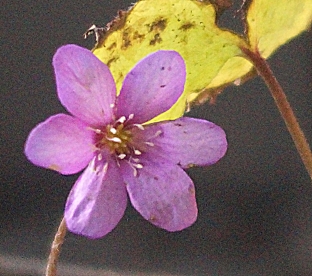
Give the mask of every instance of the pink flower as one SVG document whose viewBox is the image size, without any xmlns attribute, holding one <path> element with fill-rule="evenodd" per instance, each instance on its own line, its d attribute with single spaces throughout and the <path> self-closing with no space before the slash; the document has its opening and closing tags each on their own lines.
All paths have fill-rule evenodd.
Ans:
<svg viewBox="0 0 312 276">
<path fill-rule="evenodd" d="M 127 193 L 134 208 L 147 220 L 153 224 L 169 231 L 179 231 L 193 224 L 197 217 L 197 211 L 194 184 L 183 169 L 193 165 L 210 165 L 218 161 L 226 152 L 227 143 L 224 131 L 219 127 L 208 121 L 190 118 L 181 118 L 174 121 L 167 121 L 151 124 L 142 125 L 170 108 L 183 93 L 186 74 L 184 61 L 178 53 L 173 51 L 158 51 L 141 60 L 126 76 L 119 96 L 117 98 L 114 80 L 107 66 L 97 59 L 89 50 L 73 45 L 69 45 L 59 48 L 52 61 L 55 71 L 58 95 L 61 102 L 71 115 L 61 114 L 54 115 L 38 125 L 31 131 L 25 146 L 25 153 L 29 160 L 36 165 L 55 170 L 63 174 L 74 174 L 86 168 L 73 187 L 67 199 L 65 210 L 65 218 L 68 229 L 72 232 L 92 238 L 99 238 L 110 232 L 122 218 L 127 204 Z"/>
</svg>

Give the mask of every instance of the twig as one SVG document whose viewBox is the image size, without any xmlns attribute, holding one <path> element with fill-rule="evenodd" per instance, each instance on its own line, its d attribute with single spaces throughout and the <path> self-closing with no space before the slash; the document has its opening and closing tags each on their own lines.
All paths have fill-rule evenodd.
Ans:
<svg viewBox="0 0 312 276">
<path fill-rule="evenodd" d="M 261 57 L 260 53 L 257 51 L 254 52 L 247 48 L 241 47 L 243 52 L 250 61 L 251 61 L 261 77 L 262 77 L 269 89 L 282 116 L 294 142 L 298 152 L 305 166 L 307 171 L 312 179 L 312 155 L 311 150 L 303 132 L 301 129 L 293 111 L 290 105 L 282 88 L 278 82 L 265 59 Z"/>
<path fill-rule="evenodd" d="M 46 276 L 56 276 L 57 274 L 57 264 L 60 253 L 60 250 L 64 240 L 67 230 L 65 220 L 63 217 L 59 226 L 53 241 L 52 244 L 47 266 L 46 271 Z"/>
</svg>

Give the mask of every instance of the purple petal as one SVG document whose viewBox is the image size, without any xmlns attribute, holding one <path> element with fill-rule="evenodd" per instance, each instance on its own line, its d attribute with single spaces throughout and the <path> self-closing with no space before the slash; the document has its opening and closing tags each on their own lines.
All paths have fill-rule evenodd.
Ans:
<svg viewBox="0 0 312 276">
<path fill-rule="evenodd" d="M 176 51 L 157 51 L 140 61 L 128 74 L 125 79 L 119 96 L 117 100 L 117 117 L 126 116 L 127 118 L 130 114 L 134 114 L 133 123 L 144 123 L 169 109 L 177 100 L 181 95 L 184 89 L 186 71 L 183 58 Z"/>
<path fill-rule="evenodd" d="M 116 89 L 114 80 L 107 66 L 95 57 L 92 52 L 88 50 L 75 45 L 67 45 L 58 49 L 53 59 L 53 64 L 55 71 L 56 80 L 58 95 L 61 102 L 71 114 L 93 126 L 103 125 L 111 121 L 113 112 L 111 105 L 115 103 L 116 95 Z"/>
<path fill-rule="evenodd" d="M 126 163 L 122 163 L 123 176 L 126 183 L 129 196 L 132 204 L 137 211 L 147 220 L 159 227 L 171 231 L 179 231 L 192 225 L 195 221 L 197 217 L 197 209 L 194 184 L 185 172 L 179 166 L 168 164 L 163 164 L 162 166 L 148 162 L 144 162 L 143 168 L 138 170 L 138 175 L 134 177 L 132 168 Z"/>
<path fill-rule="evenodd" d="M 94 239 L 102 237 L 114 229 L 122 217 L 126 208 L 127 202 L 127 195 L 126 190 L 115 161 L 104 164 L 95 168 L 94 158 L 88 167 L 76 182 L 69 195 L 66 203 L 65 212 L 65 218 L 68 229 L 72 232 L 81 235 Z"/>
<path fill-rule="evenodd" d="M 55 170 L 63 174 L 74 174 L 85 168 L 92 158 L 94 154 L 93 143 L 94 132 L 89 130 L 87 126 L 81 121 L 71 116 L 63 114 L 58 114 L 53 116 L 52 116 L 45 121 L 37 125 L 30 133 L 25 145 L 25 153 L 28 159 L 33 163 L 38 166 Z"/>
<path fill-rule="evenodd" d="M 151 140 L 147 137 L 153 137 L 157 133 L 161 133 L 152 141 L 154 145 L 153 147 L 148 147 L 146 154 L 152 158 L 160 157 L 160 159 L 164 159 L 168 162 L 180 165 L 181 167 L 186 168 L 195 165 L 204 166 L 213 164 L 223 157 L 227 149 L 227 142 L 225 133 L 223 129 L 209 121 L 184 117 L 174 121 L 170 121 L 158 123 L 146 126 L 144 131 L 134 129 L 137 143 L 138 145 L 140 141 Z"/>
</svg>

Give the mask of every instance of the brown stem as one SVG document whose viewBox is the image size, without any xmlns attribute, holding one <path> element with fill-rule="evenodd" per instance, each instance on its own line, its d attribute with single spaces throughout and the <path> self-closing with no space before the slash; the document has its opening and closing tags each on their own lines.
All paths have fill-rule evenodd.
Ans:
<svg viewBox="0 0 312 276">
<path fill-rule="evenodd" d="M 269 89 L 282 116 L 289 131 L 301 158 L 312 180 L 312 156 L 310 148 L 308 143 L 303 132 L 300 127 L 298 122 L 282 88 L 278 82 L 265 59 L 261 57 L 260 53 L 257 51 L 254 52 L 247 48 L 241 47 L 242 51 L 250 61 L 251 61 L 261 77 L 262 77 Z"/>
<path fill-rule="evenodd" d="M 67 230 L 66 226 L 65 219 L 63 218 L 60 224 L 53 240 L 50 253 L 46 270 L 46 276 L 56 276 L 57 274 L 57 266 L 58 258 L 60 254 L 60 250 L 64 240 Z"/>
</svg>

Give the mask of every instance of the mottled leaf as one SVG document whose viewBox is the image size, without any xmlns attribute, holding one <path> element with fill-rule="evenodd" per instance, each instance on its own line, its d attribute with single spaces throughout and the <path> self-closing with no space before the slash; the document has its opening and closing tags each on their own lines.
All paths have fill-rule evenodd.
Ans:
<svg viewBox="0 0 312 276">
<path fill-rule="evenodd" d="M 187 76 L 184 94 L 170 110 L 157 117 L 157 120 L 170 119 L 175 119 L 183 114 L 188 96 L 193 93 L 198 93 L 206 88 L 216 87 L 235 80 L 247 72 L 251 67 L 250 63 L 236 56 L 242 54 L 239 45 L 246 43 L 238 36 L 228 31 L 219 29 L 215 23 L 215 10 L 212 4 L 204 1 L 185 0 L 181 1 L 173 0 L 146 0 L 137 2 L 128 13 L 120 13 L 120 18 L 111 23 L 107 32 L 94 50 L 94 54 L 109 66 L 116 81 L 118 90 L 120 90 L 121 84 L 125 76 L 136 63 L 148 54 L 161 49 L 178 51 L 186 61 Z M 236 57 L 233 63 L 232 57 Z"/>
<path fill-rule="evenodd" d="M 216 95 L 226 86 L 231 83 L 239 84 L 253 76 L 251 63 L 242 57 L 241 47 L 249 48 L 253 51 L 259 50 L 263 57 L 267 58 L 271 54 L 281 45 L 308 28 L 311 22 L 312 14 L 312 0 L 281 0 L 277 1 L 263 0 L 248 1 L 247 21 L 248 31 L 245 39 L 229 31 L 218 28 L 215 23 L 216 19 L 215 7 L 209 1 L 189 0 L 140 0 L 127 12 L 119 12 L 119 16 L 108 25 L 104 34 L 94 50 L 94 54 L 110 67 L 119 91 L 125 76 L 138 61 L 150 53 L 160 49 L 179 51 L 186 63 L 187 75 L 184 93 L 178 101 L 171 109 L 157 117 L 154 121 L 169 119 L 174 119 L 181 116 L 185 110 L 186 102 L 194 101 L 200 95 L 201 99 L 212 97 Z"/>
</svg>

